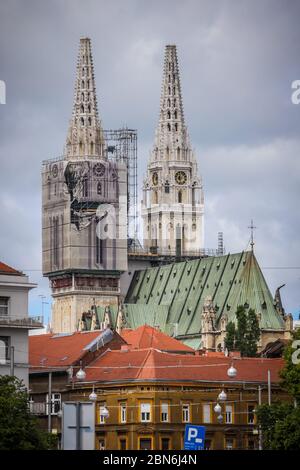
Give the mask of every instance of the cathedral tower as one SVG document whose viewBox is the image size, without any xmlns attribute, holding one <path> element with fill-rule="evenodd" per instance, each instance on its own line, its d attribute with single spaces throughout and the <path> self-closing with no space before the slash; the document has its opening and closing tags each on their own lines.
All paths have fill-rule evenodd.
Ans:
<svg viewBox="0 0 300 470">
<path fill-rule="evenodd" d="M 143 186 L 143 196 L 142 211 L 144 247 L 150 251 L 159 253 L 163 255 L 193 255 L 200 254 L 203 247 L 203 193 L 202 182 L 197 170 L 197 162 L 191 146 L 184 117 L 176 45 L 166 45 L 159 119 L 156 131 L 154 145 L 148 165 L 146 177 Z"/>
<path fill-rule="evenodd" d="M 90 38 L 82 38 L 80 42 L 73 108 L 63 156 L 55 160 L 44 161 L 42 172 L 43 196 L 42 206 L 43 274 L 49 278 L 53 296 L 52 317 L 52 328 L 54 332 L 71 332 L 77 329 L 83 314 L 92 316 L 91 307 L 97 306 L 104 308 L 109 305 L 118 307 L 120 288 L 119 284 L 120 272 L 127 270 L 127 174 L 126 165 L 109 159 L 102 128 L 98 113 L 93 64 Z"/>
</svg>

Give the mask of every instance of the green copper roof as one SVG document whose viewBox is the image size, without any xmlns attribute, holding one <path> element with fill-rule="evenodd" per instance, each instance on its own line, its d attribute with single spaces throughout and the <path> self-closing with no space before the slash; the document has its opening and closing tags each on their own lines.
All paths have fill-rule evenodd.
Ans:
<svg viewBox="0 0 300 470">
<path fill-rule="evenodd" d="M 125 302 L 125 315 L 126 321 L 130 327 L 134 328 L 142 324 L 159 325 L 162 331 L 173 335 L 175 326 L 177 323 L 177 336 L 189 336 L 201 333 L 201 317 L 204 302 L 209 295 L 212 299 L 216 312 L 216 326 L 218 327 L 221 318 L 225 313 L 228 317 L 228 321 L 236 321 L 235 313 L 239 305 L 245 305 L 249 308 L 253 308 L 260 318 L 260 327 L 264 329 L 284 329 L 284 322 L 282 317 L 276 309 L 273 299 L 253 252 L 243 252 L 224 256 L 204 258 L 157 267 L 135 272 Z"/>
</svg>

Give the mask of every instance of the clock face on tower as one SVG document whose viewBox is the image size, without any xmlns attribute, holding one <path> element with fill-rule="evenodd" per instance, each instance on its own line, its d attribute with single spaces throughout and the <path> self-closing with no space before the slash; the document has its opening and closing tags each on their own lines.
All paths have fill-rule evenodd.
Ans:
<svg viewBox="0 0 300 470">
<path fill-rule="evenodd" d="M 100 177 L 104 175 L 105 171 L 105 166 L 101 163 L 96 163 L 94 166 L 93 170 L 95 175 L 95 176 Z"/>
<path fill-rule="evenodd" d="M 158 175 L 155 171 L 155 173 L 153 173 L 152 178 L 153 185 L 155 185 L 155 187 L 158 183 Z"/>
<path fill-rule="evenodd" d="M 185 172 L 183 171 L 179 171 L 177 172 L 176 172 L 175 176 L 175 180 L 177 184 L 181 185 L 185 184 L 187 180 L 187 176 Z"/>
</svg>

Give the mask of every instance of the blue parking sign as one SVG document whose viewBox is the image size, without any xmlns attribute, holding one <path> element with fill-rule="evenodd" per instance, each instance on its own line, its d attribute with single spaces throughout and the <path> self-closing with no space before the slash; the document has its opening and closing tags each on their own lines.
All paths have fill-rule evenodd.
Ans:
<svg viewBox="0 0 300 470">
<path fill-rule="evenodd" d="M 206 430 L 205 426 L 187 425 L 186 425 L 185 429 L 184 450 L 202 450 L 204 449 L 205 439 L 205 430 Z"/>
</svg>

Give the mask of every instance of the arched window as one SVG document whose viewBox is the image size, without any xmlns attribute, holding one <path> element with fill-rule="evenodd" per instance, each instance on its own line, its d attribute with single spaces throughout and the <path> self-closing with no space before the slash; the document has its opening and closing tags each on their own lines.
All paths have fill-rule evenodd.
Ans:
<svg viewBox="0 0 300 470">
<path fill-rule="evenodd" d="M 84 80 L 82 80 L 81 85 L 82 88 L 84 88 L 85 84 Z"/>
<path fill-rule="evenodd" d="M 82 184 L 82 195 L 83 197 L 87 197 L 88 195 L 88 182 L 87 178 L 84 178 Z"/>
<path fill-rule="evenodd" d="M 84 100 L 84 93 L 81 93 L 81 100 Z"/>
<path fill-rule="evenodd" d="M 182 191 L 178 191 L 178 203 L 182 203 Z"/>
<path fill-rule="evenodd" d="M 177 159 L 180 160 L 181 155 L 181 151 L 179 146 L 177 149 Z"/>
<path fill-rule="evenodd" d="M 81 125 L 84 125 L 84 119 L 82 116 L 80 119 Z"/>
<path fill-rule="evenodd" d="M 166 151 L 167 158 L 169 158 L 169 146 L 168 148 L 167 146 Z"/>
<path fill-rule="evenodd" d="M 168 78 L 169 84 L 171 81 L 171 75 L 169 75 Z"/>
<path fill-rule="evenodd" d="M 173 103 L 175 108 L 176 105 L 176 98 L 174 98 L 174 99 Z"/>
<path fill-rule="evenodd" d="M 91 113 L 91 105 L 89 103 L 88 108 L 88 112 Z"/>
<path fill-rule="evenodd" d="M 169 122 L 167 125 L 168 131 L 171 131 L 171 126 Z"/>
<path fill-rule="evenodd" d="M 100 195 L 102 194 L 102 186 L 100 182 L 98 182 L 97 187 L 97 194 Z"/>
<path fill-rule="evenodd" d="M 165 182 L 165 193 L 169 193 L 170 192 L 170 188 L 168 180 Z"/>
<path fill-rule="evenodd" d="M 175 96 L 175 87 L 173 87 L 173 93 Z"/>
<path fill-rule="evenodd" d="M 178 125 L 179 124 L 175 123 L 175 131 L 179 130 L 178 129 Z"/>
<path fill-rule="evenodd" d="M 87 88 L 90 88 L 90 80 L 88 80 L 87 83 Z"/>
<path fill-rule="evenodd" d="M 94 152 L 94 142 L 91 142 L 90 146 L 91 154 L 95 153 Z"/>
<path fill-rule="evenodd" d="M 171 95 L 171 87 L 168 87 L 168 94 Z"/>
<path fill-rule="evenodd" d="M 91 126 L 92 122 L 91 116 L 90 118 L 89 116 L 88 121 L 89 126 Z"/>
<path fill-rule="evenodd" d="M 171 114 L 169 110 L 167 113 L 167 118 L 170 119 L 171 118 Z"/>
<path fill-rule="evenodd" d="M 169 108 L 171 106 L 171 102 L 169 98 L 168 97 L 167 104 Z"/>
<path fill-rule="evenodd" d="M 83 144 L 81 140 L 79 143 L 79 154 L 82 155 L 83 151 Z"/>
<path fill-rule="evenodd" d="M 81 113 L 84 113 L 84 107 L 85 106 L 81 105 L 80 110 Z"/>
<path fill-rule="evenodd" d="M 177 119 L 177 110 L 175 110 L 174 114 L 174 118 Z"/>
</svg>

